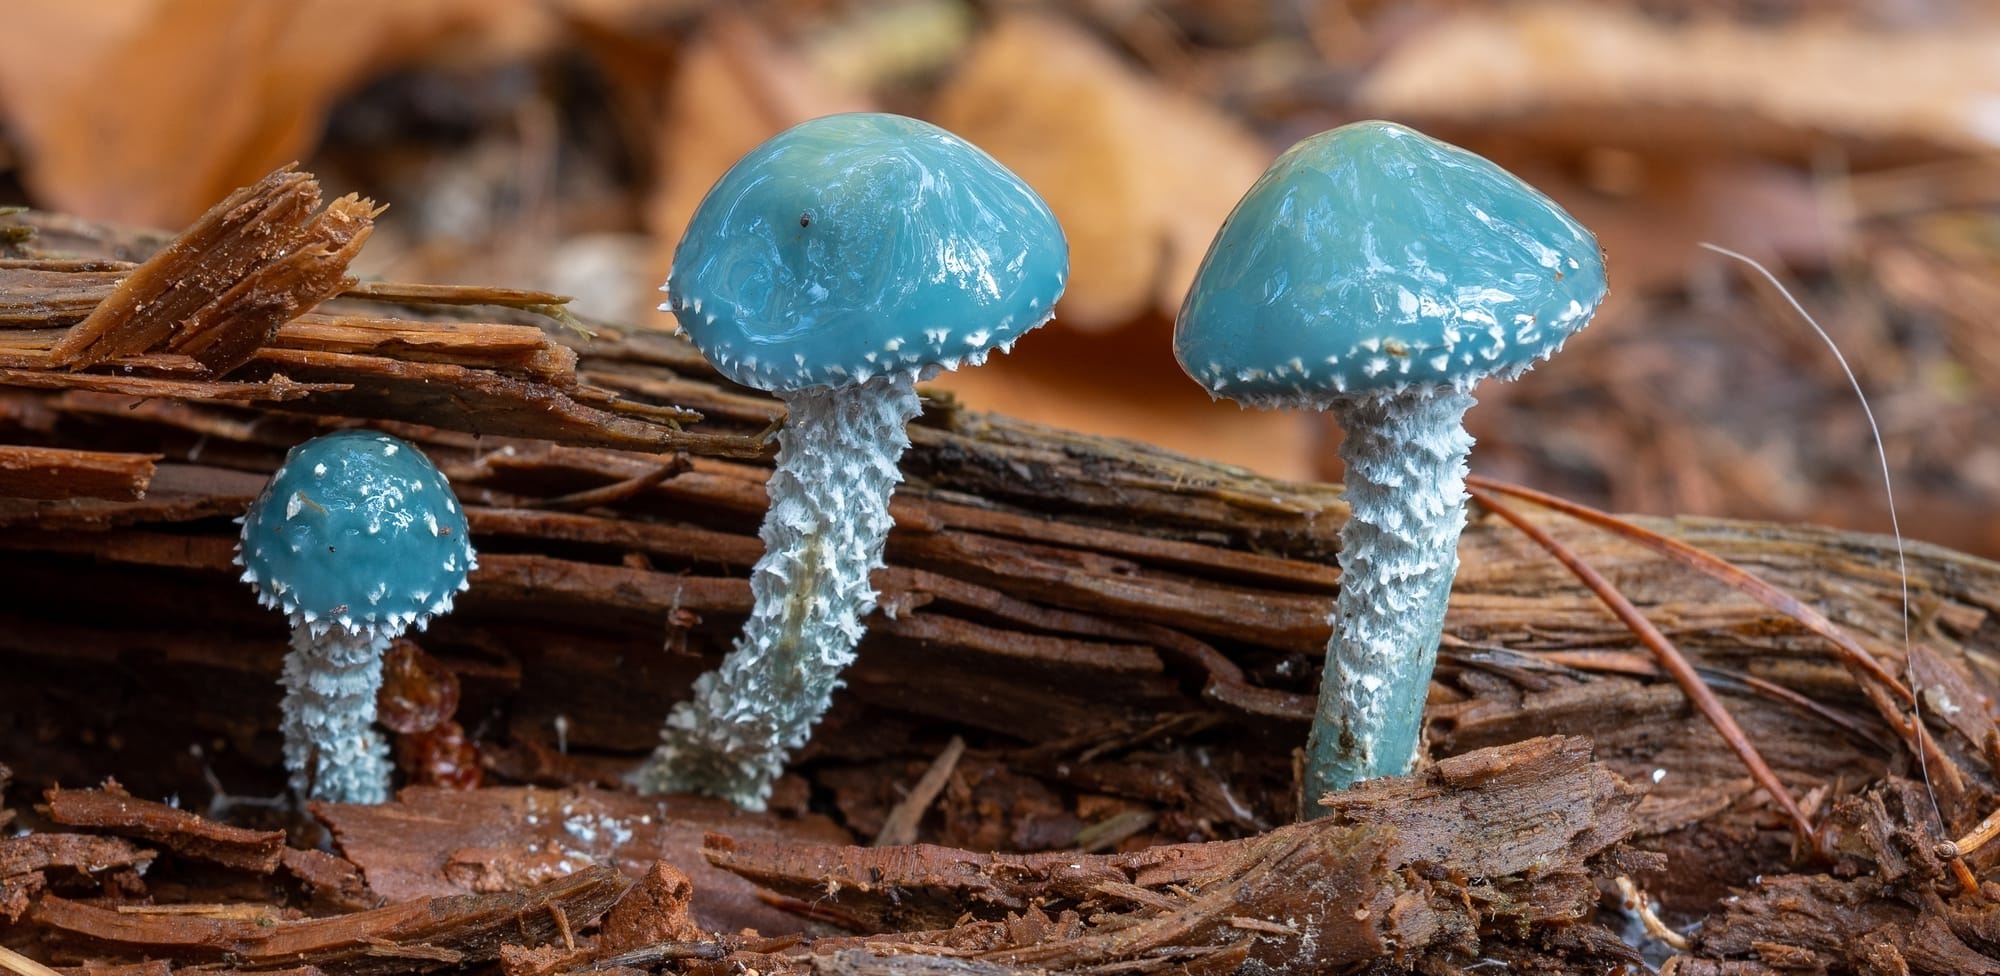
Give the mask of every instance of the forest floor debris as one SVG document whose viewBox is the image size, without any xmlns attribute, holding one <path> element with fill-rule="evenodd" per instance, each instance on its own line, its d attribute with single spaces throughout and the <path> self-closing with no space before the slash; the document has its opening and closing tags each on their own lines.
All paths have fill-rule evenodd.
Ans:
<svg viewBox="0 0 2000 976">
<path fill-rule="evenodd" d="M 2000 566 L 1933 547 L 1911 546 L 1914 642 L 1902 644 L 1901 588 L 1886 540 L 1825 530 L 1686 518 L 1646 527 L 1742 567 L 1822 614 L 1810 622 L 1603 528 L 1536 511 L 1524 516 L 1594 567 L 1712 683 L 1822 839 L 1805 848 L 1726 745 L 1562 565 L 1497 517 L 1469 525 L 1430 712 L 1431 767 L 1334 798 L 1332 816 L 1294 827 L 1291 784 L 1336 575 L 1328 566 L 1344 506 L 1327 486 L 1275 482 L 1149 448 L 974 414 L 940 397 L 917 428 L 872 632 L 841 701 L 761 816 L 690 798 L 639 798 L 617 788 L 688 681 L 720 656 L 746 608 L 773 403 L 723 383 L 672 336 L 605 331 L 587 342 L 531 309 L 544 296 L 387 289 L 326 304 L 282 324 L 230 374 L 201 379 L 155 348 L 127 355 L 159 376 L 30 360 L 89 314 L 82 303 L 49 302 L 9 333 L 25 358 L 0 375 L 0 437 L 26 449 L 147 456 L 144 488 L 66 499 L 0 497 L 0 670 L 0 797 L 0 943 L 30 959 L 149 976 L 180 969 L 363 973 L 453 968 L 538 976 L 592 971 L 918 973 L 1275 971 L 1308 955 L 1322 964 L 1608 972 L 1643 958 L 1624 937 L 1621 877 L 1656 900 L 1661 921 L 1691 934 L 1681 973 L 1978 972 L 2000 960 L 1993 876 L 2000 847 L 1939 853 L 1996 809 Z M 363 419 L 419 441 L 458 484 L 485 555 L 460 611 L 422 636 L 423 666 L 450 674 L 452 703 L 410 729 L 455 724 L 486 789 L 410 788 L 387 807 L 323 806 L 290 818 L 278 793 L 273 685 L 284 640 L 234 580 L 232 518 L 300 435 Z M 110 288 L 99 276 L 141 238 L 30 213 L 0 267 L 0 308 L 35 309 L 20 296 Z M 1926 716 L 1918 733 L 1880 673 L 1918 675 Z M 227 824 L 140 797 L 207 796 Z M 862 846 L 915 811 L 917 845 Z M 112 773 L 131 791 L 60 789 Z M 399 749 L 408 777 L 437 755 Z M 60 235 L 63 256 L 24 247 Z"/>
</svg>

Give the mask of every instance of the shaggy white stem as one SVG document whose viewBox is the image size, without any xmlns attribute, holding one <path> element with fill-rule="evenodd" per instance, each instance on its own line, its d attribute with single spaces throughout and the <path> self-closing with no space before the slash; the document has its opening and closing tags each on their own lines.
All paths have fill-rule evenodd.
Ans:
<svg viewBox="0 0 2000 976">
<path fill-rule="evenodd" d="M 1457 567 L 1457 544 L 1465 522 L 1465 461 L 1473 441 L 1463 428 L 1463 416 L 1475 400 L 1468 394 L 1448 390 L 1338 400 L 1331 406 L 1346 435 L 1340 453 L 1346 465 L 1344 496 L 1352 512 L 1341 533 L 1341 583 L 1316 714 L 1308 747 L 1305 792 L 1308 815 L 1315 813 L 1317 797 L 1364 779 L 1409 773 L 1416 759 L 1430 678 L 1434 670 L 1447 602 Z"/>
<path fill-rule="evenodd" d="M 672 709 L 662 733 L 663 743 L 635 780 L 645 792 L 694 792 L 722 796 L 747 809 L 761 810 L 790 753 L 803 744 L 826 709 L 864 631 L 859 619 L 874 609 L 876 594 L 868 577 L 879 566 L 891 520 L 887 505 L 901 477 L 898 462 L 909 443 L 905 427 L 922 409 L 911 377 L 879 377 L 854 387 L 784 393 L 790 415 L 780 432 L 777 465 L 768 483 L 769 507 L 760 532 L 766 551 L 752 570 L 753 610 L 742 635 L 719 669 L 697 678 L 691 698 Z"/>
<path fill-rule="evenodd" d="M 281 681 L 286 691 L 281 708 L 285 759 L 293 791 L 309 799 L 377 805 L 387 800 L 390 770 L 385 739 L 373 728 L 378 690 L 382 680 L 381 659 L 392 637 L 372 630 L 357 634 L 335 625 L 315 636 L 309 626 L 295 626 Z"/>
</svg>

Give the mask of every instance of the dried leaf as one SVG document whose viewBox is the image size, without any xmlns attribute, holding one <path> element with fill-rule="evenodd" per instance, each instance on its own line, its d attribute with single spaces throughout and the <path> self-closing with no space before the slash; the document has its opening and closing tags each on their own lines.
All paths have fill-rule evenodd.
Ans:
<svg viewBox="0 0 2000 976">
<path fill-rule="evenodd" d="M 1003 18 L 976 46 L 967 63 L 935 102 L 935 120 L 991 152 L 1038 190 L 1059 217 L 1071 247 L 1072 275 L 1053 324 L 1017 347 L 1013 354 L 939 379 L 939 385 L 979 408 L 1107 436 L 1137 439 L 1284 477 L 1301 478 L 1314 474 L 1314 422 L 1301 414 L 1244 412 L 1213 403 L 1179 368 L 1169 350 L 1169 325 L 1219 224 L 1273 156 L 1270 150 L 1221 114 L 1148 78 L 1066 20 L 1026 15 Z"/>
<path fill-rule="evenodd" d="M 1062 223 L 1072 251 L 1072 281 L 1058 308 L 1058 325 L 1090 331 L 1112 330 L 1150 312 L 1175 313 L 1218 226 L 1275 154 L 1243 128 L 1201 102 L 1169 90 L 1118 59 L 1087 33 L 1063 20 L 1035 15 L 1004 18 L 976 45 L 967 64 L 940 93 L 934 105 L 935 121 L 982 147 L 1018 173 L 1046 199 Z"/>
<path fill-rule="evenodd" d="M 1668 148 L 1692 144 L 1808 151 L 1827 138 L 1929 151 L 1992 151 L 2000 142 L 2000 116 L 1993 97 L 2000 88 L 2000 24 L 1975 22 L 1934 30 L 1881 31 L 1844 19 L 1803 17 L 1775 26 L 1752 26 L 1716 17 L 1671 25 L 1642 16 L 1629 6 L 1559 2 L 1524 6 L 1470 7 L 1397 46 L 1364 84 L 1357 100 L 1367 112 L 1449 119 L 1538 116 L 1603 141 Z"/>
<path fill-rule="evenodd" d="M 169 226 L 184 223 L 231 190 L 311 148 L 332 101 L 381 69 L 426 52 L 463 29 L 525 15 L 534 0 L 306 0 L 277 4 L 254 0 L 158 0 L 82 5 L 62 0 L 20 0 L 7 5 L 8 37 L 34 40 L 10 45 L 0 64 L 0 107 L 25 150 L 24 180 L 42 205 L 82 215 Z"/>
</svg>

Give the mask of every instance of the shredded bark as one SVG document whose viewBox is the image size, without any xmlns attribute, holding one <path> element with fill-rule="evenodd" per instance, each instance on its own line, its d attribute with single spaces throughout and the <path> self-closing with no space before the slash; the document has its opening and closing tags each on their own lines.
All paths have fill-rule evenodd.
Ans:
<svg viewBox="0 0 2000 976">
<path fill-rule="evenodd" d="M 65 872 L 90 878 L 108 872 L 142 867 L 154 858 L 155 853 L 116 838 L 66 834 L 29 834 L 0 840 L 0 919 L 16 923 L 31 905 L 32 897 L 47 888 L 52 870 L 60 880 Z"/>
<path fill-rule="evenodd" d="M 226 375 L 264 344 L 279 326 L 351 285 L 345 268 L 371 233 L 375 204 L 350 194 L 319 212 L 319 183 L 309 174 L 287 167 L 225 198 L 174 241 L 120 279 L 90 313 L 48 351 L 50 364 L 80 370 L 118 357 L 157 351 L 187 356 L 209 377 Z"/>
<path fill-rule="evenodd" d="M 66 826 L 95 829 L 155 842 L 179 854 L 235 868 L 262 873 L 276 871 L 284 845 L 284 834 L 279 831 L 255 831 L 218 823 L 160 803 L 136 798 L 116 790 L 54 790 L 46 794 L 46 811 L 52 821 Z"/>
<path fill-rule="evenodd" d="M 691 909 L 695 886 L 691 878 L 663 860 L 656 862 L 608 913 L 596 946 L 599 957 L 607 957 L 664 943 L 683 943 L 699 941 L 703 931 L 692 916 Z"/>
<path fill-rule="evenodd" d="M 281 373 L 273 373 L 261 381 L 208 381 L 137 375 L 85 375 L 66 377 L 35 370 L 0 367 L 0 385 L 17 388 L 119 394 L 142 398 L 169 397 L 195 401 L 276 403 L 303 400 L 317 394 L 330 394 L 353 388 L 350 383 L 300 383 Z"/>
<path fill-rule="evenodd" d="M 1566 926 L 1598 900 L 1589 861 L 1629 836 L 1640 792 L 1591 759 L 1584 739 L 1544 739 L 1445 759 L 1415 779 L 1371 782 L 1333 798 L 1328 816 L 1238 841 L 1152 847 L 1130 855 L 984 854 L 927 846 L 897 848 L 823 847 L 712 837 L 703 852 L 710 861 L 796 899 L 838 911 L 867 931 L 949 930 L 965 916 L 997 921 L 1031 910 L 1073 910 L 1092 920 L 1093 931 L 1064 940 L 990 948 L 981 957 L 1014 965 L 1067 970 L 1140 957 L 1163 947 L 1223 949 L 1248 940 L 1246 959 L 1271 971 L 1321 971 L 1391 955 L 1408 960 L 1435 949 L 1447 955 L 1478 952 L 1478 934 L 1504 922 L 1521 930 Z"/>
<path fill-rule="evenodd" d="M 367 886 L 366 881 L 359 868 L 347 859 L 322 850 L 287 847 L 280 852 L 280 863 L 285 872 L 305 885 L 310 894 L 311 906 L 315 911 L 328 913 L 354 911 L 374 906 L 380 900 Z"/>
<path fill-rule="evenodd" d="M 707 864 L 699 855 L 703 834 L 716 830 L 736 831 L 757 839 L 816 837 L 824 841 L 845 840 L 847 834 L 821 818 L 791 821 L 743 813 L 716 799 L 683 796 L 643 797 L 608 790 L 491 788 L 470 792 L 412 787 L 401 791 L 395 803 L 378 806 L 322 805 L 315 810 L 337 841 L 343 855 L 360 869 L 374 895 L 396 901 L 455 893 L 508 891 L 543 882 L 593 863 L 614 864 L 634 877 L 646 878 L 661 861 L 684 873 L 693 886 L 689 915 L 703 930 L 770 929 L 794 924 L 795 919 L 763 903 L 752 885 Z"/>
<path fill-rule="evenodd" d="M 50 895 L 41 896 L 32 914 L 36 924 L 126 953 L 167 954 L 189 961 L 226 961 L 245 969 L 308 965 L 330 974 L 369 974 L 420 971 L 496 959 L 503 944 L 544 944 L 558 936 L 557 914 L 581 920 L 595 919 L 617 901 L 631 882 L 612 867 L 590 866 L 524 890 L 421 899 L 325 919 L 295 920 L 265 917 L 250 919 L 121 913 Z"/>
<path fill-rule="evenodd" d="M 143 497 L 160 455 L 0 445 L 0 496 L 49 500 L 85 497 L 132 500 Z"/>
<path fill-rule="evenodd" d="M 945 787 L 966 747 L 962 738 L 954 736 L 918 780 L 909 793 L 889 811 L 873 842 L 876 847 L 906 845 L 916 842 L 920 822 L 926 811 Z"/>
<path fill-rule="evenodd" d="M 35 833 L 0 840 L 0 880 L 51 869 L 66 869 L 87 875 L 115 868 L 136 866 L 151 861 L 153 853 L 117 838 L 82 834 L 54 834 Z"/>
</svg>

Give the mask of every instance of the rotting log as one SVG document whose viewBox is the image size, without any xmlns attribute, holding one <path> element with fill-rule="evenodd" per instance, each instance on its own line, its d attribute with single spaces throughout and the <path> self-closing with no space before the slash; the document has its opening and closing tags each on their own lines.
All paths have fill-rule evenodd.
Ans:
<svg viewBox="0 0 2000 976">
<path fill-rule="evenodd" d="M 756 437 L 776 417 L 776 402 L 720 381 L 683 341 L 653 331 L 608 329 L 590 341 L 547 329 L 535 296 L 506 290 L 377 288 L 300 313 L 223 378 L 172 350 L 131 351 L 81 373 L 57 368 L 48 353 L 158 240 L 45 215 L 18 216 L 38 234 L 0 257 L 0 442 L 23 449 L 158 458 L 116 497 L 0 498 L 0 755 L 28 788 L 117 774 L 140 795 L 277 792 L 274 678 L 285 648 L 283 622 L 258 610 L 234 578 L 232 521 L 291 444 L 336 423 L 366 421 L 420 442 L 460 487 L 484 555 L 472 592 L 421 641 L 464 682 L 460 713 L 499 778 L 547 784 L 612 783 L 652 744 L 659 717 L 722 653 L 746 609 L 767 458 Z M 850 826 L 871 823 L 952 734 L 971 743 L 925 839 L 971 846 L 1063 846 L 1103 811 L 1146 809 L 1153 820 L 1127 844 L 1244 836 L 1292 819 L 1290 751 L 1301 741 L 1337 574 L 1331 565 L 1343 509 L 1335 488 L 1277 482 L 1148 448 L 976 414 L 935 398 L 914 431 L 876 615 L 847 689 L 777 800 L 795 815 L 816 788 Z M 1466 534 L 1429 718 L 1433 757 L 1559 733 L 1590 736 L 1608 767 L 1649 789 L 1634 813 L 1633 842 L 1668 859 L 1633 873 L 1681 921 L 1705 916 L 1729 889 L 1798 869 L 1786 831 L 1731 755 L 1619 625 L 1538 548 L 1477 512 Z M 1825 810 L 1862 785 L 1922 775 L 1820 640 L 1739 594 L 1588 527 L 1543 513 L 1534 517 L 1612 580 L 1701 667 L 1794 794 Z M 1992 810 L 2000 567 L 1933 547 L 1911 546 L 1914 635 L 1934 733 L 1969 790 L 1941 812 L 1954 832 Z M 1886 540 L 1826 530 L 1688 518 L 1644 523 L 1742 564 L 1827 613 L 1898 674 L 1905 660 L 1894 552 Z M 1914 806 L 1900 813 L 1913 841 L 1942 839 Z M 1754 940 L 1715 943 L 1718 959 L 1737 963 Z M 2000 849 L 1968 859 L 1984 875 Z"/>
</svg>

